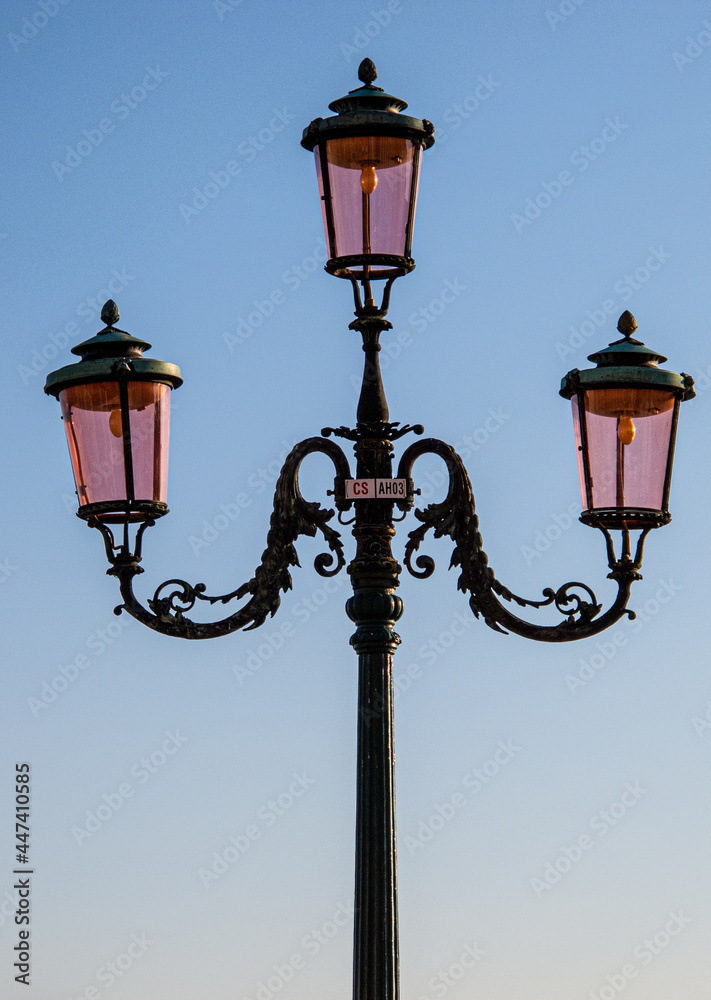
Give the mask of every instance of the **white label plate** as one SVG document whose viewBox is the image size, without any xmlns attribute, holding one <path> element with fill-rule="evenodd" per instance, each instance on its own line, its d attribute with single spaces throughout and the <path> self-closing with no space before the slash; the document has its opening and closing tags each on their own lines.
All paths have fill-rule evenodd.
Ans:
<svg viewBox="0 0 711 1000">
<path fill-rule="evenodd" d="M 345 495 L 347 499 L 403 499 L 407 497 L 407 479 L 345 479 Z"/>
</svg>

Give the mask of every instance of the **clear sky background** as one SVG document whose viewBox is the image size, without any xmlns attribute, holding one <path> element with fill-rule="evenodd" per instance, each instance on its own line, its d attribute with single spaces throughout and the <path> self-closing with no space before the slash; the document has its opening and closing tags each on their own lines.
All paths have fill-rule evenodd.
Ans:
<svg viewBox="0 0 711 1000">
<path fill-rule="evenodd" d="M 352 424 L 362 363 L 349 286 L 322 272 L 323 236 L 313 158 L 298 146 L 302 128 L 357 83 L 357 65 L 367 54 L 378 64 L 380 84 L 436 125 L 437 143 L 424 159 L 414 243 L 417 270 L 394 286 L 384 373 L 392 417 L 457 445 L 467 459 L 490 563 L 506 586 L 529 597 L 570 580 L 584 580 L 607 605 L 612 598 L 602 535 L 576 522 L 580 507 L 570 405 L 557 395 L 561 376 L 612 339 L 622 310 L 636 314 L 641 338 L 698 380 L 699 398 L 682 406 L 669 526 L 652 533 L 632 604 L 640 616 L 586 642 L 553 646 L 497 634 L 473 619 L 448 566 L 450 543 L 429 543 L 439 568 L 429 582 L 403 577 L 396 717 L 403 999 L 604 1000 L 622 991 L 636 1000 L 707 1000 L 709 993 L 711 680 L 709 659 L 710 183 L 711 4 L 691 0 L 567 0 L 335 2 L 7 0 L 1 11 L 0 313 L 3 344 L 2 632 L 0 894 L 0 995 L 40 1000 L 347 999 L 351 984 L 356 675 L 344 573 L 327 590 L 313 569 L 316 542 L 298 543 L 302 563 L 276 617 L 260 630 L 198 644 L 165 638 L 111 612 L 119 598 L 98 536 L 74 516 L 73 484 L 57 403 L 41 392 L 46 372 L 71 362 L 70 346 L 100 330 L 99 307 L 111 294 L 121 308 L 121 327 L 154 344 L 151 356 L 180 364 L 186 383 L 174 396 L 168 516 L 146 534 L 142 598 L 174 575 L 225 593 L 250 577 L 263 549 L 279 463 L 291 445 L 327 425 Z M 32 764 L 33 977 L 30 989 L 13 983 L 12 777 L 18 760 Z M 250 828 L 247 849 L 207 885 L 200 873 Z M 308 498 L 323 500 L 333 472 L 316 458 L 302 477 Z M 441 494 L 442 466 L 432 457 L 415 468 L 425 499 Z M 204 191 L 230 160 L 241 169 L 212 199 Z M 400 557 L 411 518 L 394 542 Z"/>
</svg>

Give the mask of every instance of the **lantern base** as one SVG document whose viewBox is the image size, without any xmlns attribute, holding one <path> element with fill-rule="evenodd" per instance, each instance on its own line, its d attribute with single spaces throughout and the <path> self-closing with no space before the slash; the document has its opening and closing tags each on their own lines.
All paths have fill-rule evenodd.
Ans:
<svg viewBox="0 0 711 1000">
<path fill-rule="evenodd" d="M 127 500 L 125 501 L 108 501 L 91 503 L 80 506 L 77 511 L 77 516 L 88 521 L 94 518 L 103 523 L 116 524 L 140 522 L 154 520 L 165 515 L 169 512 L 167 504 L 163 502 L 150 500 Z"/>
<path fill-rule="evenodd" d="M 415 260 L 409 257 L 389 254 L 371 254 L 365 255 L 360 254 L 331 258 L 325 265 L 325 270 L 329 273 L 338 277 L 361 280 L 365 278 L 373 280 L 394 278 L 408 273 L 415 268 Z"/>
<path fill-rule="evenodd" d="M 670 512 L 655 509 L 637 508 L 594 508 L 582 512 L 579 519 L 582 523 L 596 528 L 621 529 L 633 529 L 656 528 L 668 524 L 671 520 Z"/>
</svg>

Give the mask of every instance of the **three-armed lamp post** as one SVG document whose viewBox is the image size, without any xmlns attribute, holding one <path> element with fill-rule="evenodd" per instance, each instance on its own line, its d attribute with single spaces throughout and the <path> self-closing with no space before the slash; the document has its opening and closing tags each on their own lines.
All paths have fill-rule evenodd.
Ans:
<svg viewBox="0 0 711 1000">
<path fill-rule="evenodd" d="M 140 572 L 142 534 L 168 511 L 166 500 L 170 392 L 182 383 L 177 366 L 142 357 L 149 344 L 116 328 L 120 314 L 109 300 L 101 311 L 105 329 L 71 350 L 82 359 L 49 375 L 44 390 L 60 399 L 79 501 L 78 515 L 103 534 L 110 574 L 118 578 L 123 603 L 117 607 L 159 633 L 189 639 L 205 639 L 260 625 L 280 607 L 280 593 L 291 589 L 290 567 L 298 564 L 294 543 L 299 536 L 321 533 L 329 548 L 314 560 L 322 576 L 335 576 L 346 564 L 340 533 L 330 524 L 335 512 L 303 499 L 297 476 L 304 457 L 317 451 L 329 456 L 335 468 L 333 499 L 340 524 L 352 524 L 357 551 L 347 568 L 354 588 L 345 609 L 357 628 L 351 640 L 359 662 L 354 968 L 355 1000 L 395 1000 L 398 996 L 398 951 L 393 731 L 392 657 L 400 640 L 394 628 L 404 609 L 397 591 L 401 569 L 391 550 L 395 520 L 402 520 L 414 505 L 413 465 L 420 456 L 433 452 L 445 461 L 450 478 L 446 499 L 414 511 L 420 525 L 408 534 L 403 561 L 411 574 L 423 580 L 435 570 L 432 557 L 415 554 L 429 530 L 454 542 L 451 564 L 459 567 L 458 588 L 467 594 L 472 612 L 494 629 L 548 642 L 563 642 L 593 636 L 632 612 L 627 607 L 631 586 L 640 576 L 644 540 L 650 531 L 667 523 L 673 451 L 680 402 L 694 397 L 693 379 L 657 367 L 665 358 L 633 337 L 637 323 L 628 311 L 619 320 L 621 338 L 589 357 L 598 367 L 566 374 L 560 392 L 572 400 L 583 507 L 581 521 L 604 533 L 610 572 L 619 592 L 605 612 L 590 588 L 577 582 L 543 590 L 540 601 L 518 598 L 497 580 L 484 554 L 469 477 L 457 452 L 439 439 L 422 439 L 405 448 L 393 477 L 393 442 L 407 433 L 423 434 L 423 428 L 390 422 L 378 360 L 380 332 L 392 328 L 386 317 L 393 280 L 415 268 L 411 246 L 421 154 L 434 143 L 432 123 L 400 114 L 408 105 L 374 85 L 376 67 L 366 58 L 358 69 L 362 86 L 330 105 L 335 116 L 315 119 L 304 132 L 301 144 L 315 155 L 329 259 L 325 270 L 352 283 L 356 318 L 349 326 L 362 335 L 365 367 L 355 427 L 328 428 L 296 445 L 285 460 L 276 488 L 266 548 L 253 578 L 227 595 L 207 596 L 205 585 L 172 578 L 159 586 L 145 607 L 133 594 L 133 579 Z M 247 597 L 246 604 L 219 622 L 199 623 L 186 616 L 199 601 L 224 604 Z M 555 607 L 563 617 L 556 625 L 534 625 L 515 615 L 510 606 Z M 331 436 L 352 441 L 357 461 L 353 479 L 348 458 Z M 381 305 L 373 299 L 373 282 L 385 281 Z M 615 553 L 612 530 L 622 533 L 619 555 Z M 640 531 L 632 556 L 631 531 Z"/>
</svg>

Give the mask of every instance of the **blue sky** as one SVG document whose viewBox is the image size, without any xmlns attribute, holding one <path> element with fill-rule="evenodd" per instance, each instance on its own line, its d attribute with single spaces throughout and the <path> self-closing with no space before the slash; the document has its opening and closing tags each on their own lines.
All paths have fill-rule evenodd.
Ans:
<svg viewBox="0 0 711 1000">
<path fill-rule="evenodd" d="M 293 590 L 263 629 L 201 644 L 167 639 L 111 612 L 119 598 L 98 535 L 74 517 L 73 484 L 57 404 L 41 392 L 46 373 L 71 361 L 70 346 L 100 330 L 100 306 L 110 294 L 121 308 L 121 327 L 153 344 L 151 356 L 180 364 L 186 384 L 174 394 L 168 515 L 146 534 L 141 596 L 175 575 L 225 593 L 250 577 L 262 554 L 279 464 L 294 442 L 353 420 L 362 365 L 349 287 L 323 272 L 323 236 L 313 158 L 298 146 L 302 128 L 357 83 L 357 63 L 371 56 L 383 87 L 435 124 L 437 143 L 424 157 L 413 249 L 418 269 L 394 285 L 383 359 L 391 416 L 452 443 L 466 456 L 487 553 L 499 579 L 526 597 L 577 578 L 611 601 L 602 536 L 577 522 L 580 507 L 570 405 L 557 394 L 561 376 L 614 338 L 618 315 L 630 308 L 642 339 L 698 380 L 698 398 L 682 407 L 671 500 L 672 524 L 652 534 L 631 603 L 639 617 L 590 640 L 558 647 L 495 634 L 473 619 L 448 567 L 449 545 L 429 543 L 438 570 L 430 581 L 401 580 L 405 607 L 395 671 L 403 998 L 602 1000 L 626 989 L 639 1000 L 708 997 L 711 681 L 709 677 L 707 465 L 711 371 L 709 270 L 711 8 L 707 2 L 635 0 L 326 3 L 9 0 L 0 13 L 2 120 L 0 266 L 6 447 L 0 598 L 4 612 L 2 694 L 3 819 L 0 834 L 0 980 L 3 997 L 163 1000 L 346 997 L 350 991 L 356 688 L 344 574 L 327 584 L 312 569 L 317 543 L 302 540 Z M 13 982 L 11 787 L 17 761 L 33 765 L 33 978 L 30 990 Z M 302 473 L 305 495 L 322 500 L 333 473 L 316 458 Z M 415 467 L 425 499 L 442 494 L 442 466 L 432 457 Z"/>
</svg>

